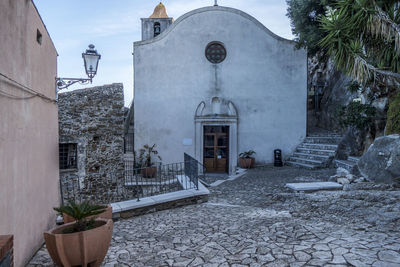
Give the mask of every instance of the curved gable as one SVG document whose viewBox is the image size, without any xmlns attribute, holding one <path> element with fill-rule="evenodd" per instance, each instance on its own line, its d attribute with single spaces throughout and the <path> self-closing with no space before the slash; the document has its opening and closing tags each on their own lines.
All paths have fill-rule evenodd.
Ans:
<svg viewBox="0 0 400 267">
<path fill-rule="evenodd" d="M 219 11 L 228 12 L 243 17 L 252 22 L 261 29 L 267 34 L 277 40 L 280 41 L 286 42 L 291 44 L 295 44 L 297 42 L 287 39 L 286 39 L 277 35 L 271 31 L 260 22 L 256 19 L 250 15 L 240 10 L 228 7 L 216 6 L 211 6 L 209 7 L 205 7 L 193 10 L 185 14 L 180 17 L 170 26 L 166 30 L 156 37 L 151 39 L 142 41 L 134 42 L 134 45 L 137 46 L 153 43 L 159 41 L 163 39 L 180 24 L 190 17 L 201 13 L 208 12 L 212 12 Z"/>
</svg>

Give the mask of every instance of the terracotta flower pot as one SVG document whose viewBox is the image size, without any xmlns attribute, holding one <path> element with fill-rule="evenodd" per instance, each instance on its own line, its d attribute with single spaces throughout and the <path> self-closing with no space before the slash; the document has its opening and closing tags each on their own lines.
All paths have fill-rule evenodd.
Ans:
<svg viewBox="0 0 400 267">
<path fill-rule="evenodd" d="M 239 158 L 239 166 L 242 168 L 248 168 L 246 169 L 252 168 L 254 167 L 255 159 L 256 158 L 251 157 L 249 158 Z"/>
<path fill-rule="evenodd" d="M 56 265 L 65 267 L 81 265 L 85 267 L 89 264 L 92 266 L 100 266 L 106 255 L 111 241 L 113 228 L 113 221 L 110 219 L 95 219 L 95 228 L 90 230 L 74 233 L 66 234 L 62 234 L 63 230 L 74 224 L 74 222 L 62 225 L 44 233 L 44 237 L 47 249 L 51 257 Z"/>
<path fill-rule="evenodd" d="M 146 167 L 141 170 L 141 173 L 144 178 L 154 178 L 156 176 L 157 168 L 158 167 Z"/>
<path fill-rule="evenodd" d="M 96 215 L 88 217 L 89 219 L 92 218 L 99 218 L 108 219 L 112 219 L 112 207 L 111 205 L 107 205 L 107 207 L 105 211 L 103 213 Z M 62 218 L 63 216 L 64 223 L 70 223 L 75 221 L 75 219 L 64 213 L 63 212 Z"/>
</svg>

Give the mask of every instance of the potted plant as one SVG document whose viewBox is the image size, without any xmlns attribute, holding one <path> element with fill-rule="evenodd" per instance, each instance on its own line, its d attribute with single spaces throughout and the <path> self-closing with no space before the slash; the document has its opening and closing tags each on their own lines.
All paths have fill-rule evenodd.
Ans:
<svg viewBox="0 0 400 267">
<path fill-rule="evenodd" d="M 158 155 L 158 151 L 155 148 L 156 145 L 154 144 L 151 146 L 147 145 L 142 146 L 144 147 L 139 151 L 140 153 L 139 160 L 141 163 L 142 168 L 141 173 L 143 177 L 148 178 L 154 178 L 156 175 L 157 169 L 152 159 L 153 157 L 157 157 L 160 161 L 161 159 L 162 158 Z"/>
<path fill-rule="evenodd" d="M 89 220 L 92 218 L 94 219 L 99 218 L 108 219 L 112 219 L 112 206 L 110 205 L 106 205 L 105 208 L 104 212 L 100 213 L 101 214 L 91 216 L 86 219 L 90 219 Z M 76 219 L 66 213 L 62 213 L 63 220 L 64 224 L 76 221 Z"/>
<path fill-rule="evenodd" d="M 71 216 L 75 221 L 52 229 L 44 234 L 45 243 L 48 251 L 55 264 L 59 266 L 89 266 L 100 266 L 106 255 L 112 238 L 113 222 L 111 219 L 93 218 L 93 216 L 103 213 L 107 207 L 102 205 L 94 205 L 86 201 L 81 203 L 69 202 L 69 204 L 58 208 L 54 208 L 57 212 Z"/>
<path fill-rule="evenodd" d="M 256 154 L 256 152 L 252 150 L 248 150 L 250 151 L 243 152 L 239 154 L 239 164 L 241 168 L 254 168 L 255 158 L 251 156 L 254 154 Z"/>
</svg>

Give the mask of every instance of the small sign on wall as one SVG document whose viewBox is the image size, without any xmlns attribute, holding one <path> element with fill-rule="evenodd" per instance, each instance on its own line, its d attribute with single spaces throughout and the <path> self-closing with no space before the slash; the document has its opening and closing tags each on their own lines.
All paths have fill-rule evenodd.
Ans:
<svg viewBox="0 0 400 267">
<path fill-rule="evenodd" d="M 194 141 L 190 138 L 184 138 L 182 143 L 183 143 L 184 146 L 192 146 L 193 142 Z"/>
</svg>

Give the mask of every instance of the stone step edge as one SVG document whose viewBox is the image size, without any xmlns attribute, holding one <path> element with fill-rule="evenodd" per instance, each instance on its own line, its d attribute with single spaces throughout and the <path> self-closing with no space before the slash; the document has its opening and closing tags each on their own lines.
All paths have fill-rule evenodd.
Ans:
<svg viewBox="0 0 400 267">
<path fill-rule="evenodd" d="M 307 137 L 336 137 L 340 138 L 339 137 L 343 138 L 343 136 L 338 134 L 319 134 L 321 135 L 315 134 L 311 134 L 306 136 Z"/>
<path fill-rule="evenodd" d="M 290 161 L 295 160 L 299 160 L 303 161 L 310 162 L 317 165 L 322 164 L 323 164 L 323 161 L 314 160 L 306 158 L 293 157 L 293 156 L 289 158 Z"/>
<path fill-rule="evenodd" d="M 348 156 L 348 159 L 346 160 L 351 161 L 357 163 L 360 159 L 360 157 Z"/>
<path fill-rule="evenodd" d="M 328 139 L 333 138 L 338 139 L 343 137 L 341 136 L 306 136 L 306 138 L 330 138 Z"/>
<path fill-rule="evenodd" d="M 327 155 L 323 155 L 310 153 L 296 152 L 296 151 L 292 154 L 296 155 L 297 154 L 301 156 L 312 156 L 319 157 L 323 158 L 327 160 L 331 157 Z"/>
<path fill-rule="evenodd" d="M 334 161 L 340 164 L 343 164 L 351 167 L 355 166 L 357 163 L 351 161 L 345 160 L 336 160 Z"/>
<path fill-rule="evenodd" d="M 323 190 L 340 190 L 344 187 L 341 184 L 333 182 L 312 182 L 308 183 L 288 183 L 284 186 L 296 192 L 307 192 Z"/>
<path fill-rule="evenodd" d="M 336 144 L 331 144 L 315 143 L 311 143 L 303 142 L 300 146 L 300 147 L 304 145 L 311 146 L 317 146 L 315 147 L 322 146 L 326 146 L 336 148 L 339 146 Z"/>
<path fill-rule="evenodd" d="M 336 150 L 331 150 L 317 149 L 309 148 L 299 147 L 296 149 L 305 149 L 307 150 L 319 152 L 335 153 L 336 153 Z M 296 150 L 296 152 L 300 152 L 301 154 L 301 151 L 298 151 Z"/>
<path fill-rule="evenodd" d="M 314 169 L 320 167 L 316 165 L 304 164 L 306 163 L 293 162 L 289 160 L 290 161 L 285 161 L 285 164 L 294 165 L 295 165 L 308 168 L 310 169 Z"/>
</svg>

